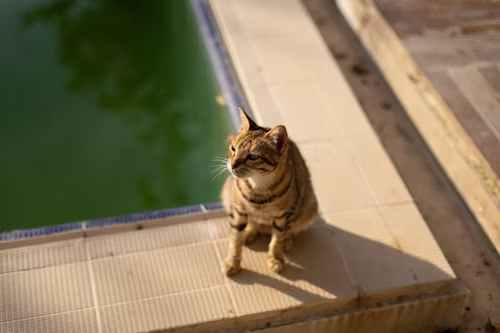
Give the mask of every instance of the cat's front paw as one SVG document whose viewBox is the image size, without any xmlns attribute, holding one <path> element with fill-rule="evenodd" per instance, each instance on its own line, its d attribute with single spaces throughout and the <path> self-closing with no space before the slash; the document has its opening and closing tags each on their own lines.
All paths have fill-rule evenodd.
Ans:
<svg viewBox="0 0 500 333">
<path fill-rule="evenodd" d="M 233 275 L 237 273 L 241 270 L 241 266 L 239 263 L 235 263 L 234 261 L 230 259 L 226 259 L 223 264 L 222 268 L 222 272 L 227 276 L 229 276 Z"/>
<path fill-rule="evenodd" d="M 285 266 L 285 262 L 284 259 L 280 258 L 272 257 L 268 257 L 267 262 L 269 269 L 275 273 L 279 273 L 283 270 Z"/>
</svg>

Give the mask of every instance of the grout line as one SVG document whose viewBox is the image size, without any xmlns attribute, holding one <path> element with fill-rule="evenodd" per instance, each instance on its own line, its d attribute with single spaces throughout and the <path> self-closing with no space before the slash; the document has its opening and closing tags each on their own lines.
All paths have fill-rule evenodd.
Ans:
<svg viewBox="0 0 500 333">
<path fill-rule="evenodd" d="M 385 220 L 381 207 L 387 205 L 382 205 L 374 191 L 374 189 L 370 183 L 362 167 L 357 159 L 353 157 L 353 154 L 351 154 L 348 144 L 344 139 L 342 143 L 347 152 L 348 156 L 355 166 L 357 172 L 360 177 L 367 188 L 375 204 L 374 206 L 383 222 L 384 227 L 400 250 L 404 253 L 403 248 L 400 243 L 398 239 L 395 235 L 391 229 L 387 224 L 386 219 Z M 411 202 L 410 202 L 414 204 L 413 198 L 410 193 Z M 408 188 L 404 185 L 403 185 L 406 189 Z M 409 203 L 407 202 L 401 202 L 404 203 Z M 400 202 L 396 204 L 401 204 Z"/>
<path fill-rule="evenodd" d="M 38 249 L 43 248 L 49 248 L 53 246 L 55 244 L 59 244 L 64 245 L 79 241 L 83 241 L 83 236 L 77 238 L 58 240 L 34 244 L 3 249 L 0 250 L 0 253 L 6 253 L 15 251 L 21 248 L 24 250 L 28 250 L 36 248 Z"/>
<path fill-rule="evenodd" d="M 48 269 L 71 266 L 72 265 L 79 265 L 84 264 L 86 260 L 84 258 L 83 260 L 74 262 L 57 265 L 53 265 L 40 267 L 24 269 L 15 271 L 12 271 L 0 273 L 0 276 L 4 275 L 15 274 L 27 274 L 33 271 L 38 270 Z"/>
<path fill-rule="evenodd" d="M 138 303 L 146 301 L 156 300 L 178 296 L 212 290 L 221 289 L 225 287 L 225 285 L 215 285 L 209 287 L 189 290 L 185 291 L 166 294 L 144 298 L 121 302 L 104 305 L 100 306 L 101 309 L 124 305 Z"/>
<path fill-rule="evenodd" d="M 84 312 L 93 310 L 93 306 L 89 308 L 84 308 L 73 310 L 59 312 L 42 315 L 31 316 L 18 319 L 4 321 L 0 321 L 0 324 L 7 324 L 11 323 L 22 322 L 37 319 L 54 317 L 62 315 Z"/>
<path fill-rule="evenodd" d="M 114 259 L 124 257 L 144 254 L 150 252 L 160 252 L 169 250 L 173 249 L 177 249 L 183 247 L 194 247 L 199 246 L 208 245 L 214 240 L 207 240 L 209 241 L 204 241 L 192 243 L 188 243 L 171 246 L 143 250 L 131 252 L 105 257 L 99 257 L 91 259 L 93 262 L 100 261 L 110 260 Z M 220 240 L 227 239 L 225 238 L 220 238 Z"/>
<path fill-rule="evenodd" d="M 87 266 L 89 274 L 94 309 L 96 316 L 97 328 L 99 333 L 103 332 L 102 327 L 99 309 L 95 279 L 92 265 L 91 261 L 89 245 L 86 241 L 84 245 L 85 246 L 86 258 Z"/>
<path fill-rule="evenodd" d="M 346 255 L 340 244 L 336 234 L 333 235 L 334 245 L 335 247 L 340 256 L 342 263 L 342 264 L 352 286 L 356 291 L 358 295 L 358 298 L 364 292 L 360 284 L 358 283 L 350 269 L 349 264 L 348 264 Z"/>
<path fill-rule="evenodd" d="M 367 177 L 358 161 L 349 154 L 349 156 L 354 164 L 358 173 L 360 176 L 363 182 L 367 187 L 370 193 L 370 195 L 373 199 L 375 203 L 375 207 L 381 219 L 386 230 L 389 234 L 394 242 L 402 253 L 409 255 L 412 255 L 404 251 L 402 247 L 398 238 L 387 223 L 382 210 L 382 206 L 387 206 L 381 204 L 378 199 Z M 407 266 L 408 270 L 412 273 L 411 266 Z M 412 199 L 411 203 L 415 205 L 413 199 L 410 193 L 410 198 Z M 415 284 L 419 283 L 415 280 Z M 346 147 L 347 149 L 350 147 Z M 348 144 L 344 143 L 346 145 Z"/>
<path fill-rule="evenodd" d="M 238 316 L 236 305 L 236 301 L 230 287 L 231 285 L 229 279 L 226 275 L 222 275 L 224 276 L 224 287 L 228 293 L 233 309 L 235 315 Z M 214 249 L 220 266 L 223 262 L 223 258 L 217 246 L 217 241 L 213 239 L 212 244 Z"/>
</svg>

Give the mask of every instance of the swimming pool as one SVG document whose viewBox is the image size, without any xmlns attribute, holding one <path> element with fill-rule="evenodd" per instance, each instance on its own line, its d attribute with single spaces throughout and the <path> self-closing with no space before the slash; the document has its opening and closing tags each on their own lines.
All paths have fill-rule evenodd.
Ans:
<svg viewBox="0 0 500 333">
<path fill-rule="evenodd" d="M 0 231 L 28 228 L 217 201 L 223 176 L 212 182 L 213 157 L 226 154 L 225 136 L 233 130 L 189 2 L 156 0 L 140 1 L 108 0 L 4 0 L 0 6 L 0 107 L 0 150 L 3 156 L 0 165 Z"/>
</svg>

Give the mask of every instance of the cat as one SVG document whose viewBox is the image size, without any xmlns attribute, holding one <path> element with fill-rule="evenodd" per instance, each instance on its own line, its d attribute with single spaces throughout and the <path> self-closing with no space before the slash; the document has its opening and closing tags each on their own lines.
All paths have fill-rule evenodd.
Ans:
<svg viewBox="0 0 500 333">
<path fill-rule="evenodd" d="M 259 126 L 240 107 L 241 126 L 238 135 L 228 137 L 228 155 L 227 168 L 230 173 L 222 188 L 222 199 L 224 207 L 228 214 L 231 231 L 229 254 L 223 264 L 222 270 L 227 276 L 235 274 L 241 269 L 242 249 L 244 244 L 250 244 L 262 233 L 272 233 L 267 256 L 267 264 L 270 270 L 279 274 L 285 266 L 285 255 L 293 246 L 293 235 L 309 227 L 313 222 L 318 212 L 318 205 L 307 166 L 296 144 L 288 138 L 287 130 L 283 125 L 267 128 Z"/>
</svg>

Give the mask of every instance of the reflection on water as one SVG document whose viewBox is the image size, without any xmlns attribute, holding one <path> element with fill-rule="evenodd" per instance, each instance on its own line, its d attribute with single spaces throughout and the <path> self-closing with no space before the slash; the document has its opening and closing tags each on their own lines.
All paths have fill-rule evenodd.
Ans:
<svg viewBox="0 0 500 333">
<path fill-rule="evenodd" d="M 218 200 L 221 179 L 211 183 L 210 165 L 213 158 L 225 154 L 224 138 L 231 129 L 225 108 L 215 102 L 219 92 L 188 1 L 154 0 L 3 0 L 0 6 L 0 113 L 0 150 L 3 156 L 0 166 L 0 230 L 59 223 Z"/>
</svg>

